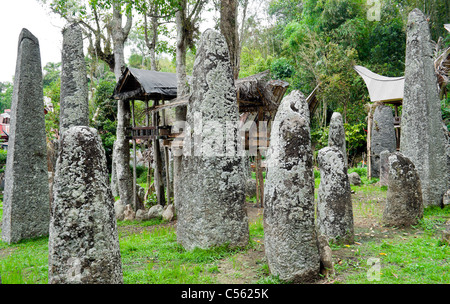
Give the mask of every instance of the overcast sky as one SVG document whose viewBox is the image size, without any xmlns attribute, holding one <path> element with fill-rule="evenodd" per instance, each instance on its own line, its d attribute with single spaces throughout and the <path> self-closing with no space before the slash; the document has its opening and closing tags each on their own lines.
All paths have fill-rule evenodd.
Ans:
<svg viewBox="0 0 450 304">
<path fill-rule="evenodd" d="M 41 58 L 41 63 L 43 68 L 48 62 L 61 62 L 62 34 L 62 30 L 66 22 L 56 14 L 50 13 L 48 8 L 45 7 L 36 0 L 0 0 L 0 37 L 1 41 L 0 54 L 0 82 L 12 81 L 14 75 L 17 56 L 18 39 L 22 29 L 26 28 L 39 39 Z M 205 19 L 200 26 L 200 32 L 210 27 L 214 26 L 213 16 L 215 13 L 211 12 L 203 14 Z M 264 0 L 256 0 L 254 5 L 259 5 L 259 9 Z M 126 49 L 125 56 L 129 55 L 130 51 Z M 87 46 L 85 41 L 85 47 Z"/>
<path fill-rule="evenodd" d="M 49 15 L 46 10 L 35 0 L 2 0 L 0 6 L 0 35 L 1 39 L 0 58 L 1 67 L 0 68 L 0 82 L 8 81 L 12 81 L 14 75 L 17 56 L 18 39 L 22 28 L 26 28 L 38 38 L 40 46 L 42 66 L 49 62 L 61 62 L 61 57 L 62 35 L 61 31 L 65 23 L 62 19 L 55 15 Z"/>
</svg>

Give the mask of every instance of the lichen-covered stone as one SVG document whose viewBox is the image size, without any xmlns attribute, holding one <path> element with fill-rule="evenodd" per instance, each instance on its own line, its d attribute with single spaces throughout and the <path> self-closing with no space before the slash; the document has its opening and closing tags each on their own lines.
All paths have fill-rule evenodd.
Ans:
<svg viewBox="0 0 450 304">
<path fill-rule="evenodd" d="M 409 14 L 407 26 L 404 96 L 402 110 L 400 151 L 413 162 L 420 177 L 422 187 L 423 203 L 425 207 L 434 205 L 440 206 L 443 195 L 447 189 L 447 170 L 443 170 L 443 165 L 447 164 L 445 149 L 445 141 L 442 129 L 442 119 L 440 101 L 436 85 L 437 81 L 434 66 L 432 45 L 429 27 L 425 16 L 419 9 L 415 9 Z"/>
<path fill-rule="evenodd" d="M 8 151 L 5 174 L 5 184 L 3 205 L 2 236 L 3 242 L 14 243 L 24 239 L 47 235 L 50 217 L 50 202 L 47 166 L 47 150 L 45 128 L 41 60 L 38 39 L 30 33 L 26 28 L 20 34 L 11 109 L 11 120 L 8 145 Z"/>
<path fill-rule="evenodd" d="M 63 29 L 63 39 L 61 69 L 61 83 L 60 106 L 60 134 L 72 126 L 89 126 L 88 84 L 85 58 L 83 52 L 83 41 L 81 27 L 76 23 L 71 23 Z"/>
<path fill-rule="evenodd" d="M 351 190 L 343 154 L 337 147 L 325 147 L 319 151 L 317 159 L 320 170 L 321 179 L 318 191 L 317 214 L 317 223 L 318 231 L 329 239 L 330 242 L 339 243 L 353 243 L 354 239 L 354 228 L 351 195 Z"/>
<path fill-rule="evenodd" d="M 400 152 L 395 152 L 389 156 L 389 171 L 388 188 L 385 208 L 382 221 L 387 226 L 405 226 L 416 225 L 423 216 L 423 208 L 424 210 L 421 187 L 421 182 L 418 174 L 412 161 L 410 160 Z"/>
<path fill-rule="evenodd" d="M 353 172 L 349 174 L 348 175 L 349 183 L 352 185 L 358 186 L 361 185 L 361 179 L 358 173 L 357 172 Z"/>
<path fill-rule="evenodd" d="M 70 283 L 91 284 L 114 284 L 123 282 L 120 251 L 114 207 L 114 200 L 109 185 L 105 153 L 99 136 L 96 130 L 88 127 L 77 126 L 69 129 L 63 134 L 56 167 L 54 186 L 54 199 L 50 223 L 49 246 L 49 283 L 54 284 Z"/>
<path fill-rule="evenodd" d="M 267 172 L 264 194 L 264 238 L 265 251 L 270 271 L 274 275 L 285 281 L 302 282 L 308 282 L 316 280 L 320 272 L 320 258 L 314 219 L 314 177 L 309 122 L 304 116 L 298 113 L 300 108 L 295 98 L 286 98 L 282 100 L 274 121 L 270 138 L 270 146 L 268 151 Z"/>
<path fill-rule="evenodd" d="M 380 186 L 386 186 L 388 185 L 389 167 L 389 157 L 391 153 L 390 151 L 386 150 L 385 150 L 380 153 L 379 162 L 379 182 Z"/>
<path fill-rule="evenodd" d="M 374 112 L 373 117 L 371 132 L 371 171 L 372 177 L 380 177 L 380 153 L 385 150 L 392 152 L 396 152 L 396 138 L 394 126 L 394 120 L 392 112 L 392 108 L 386 105 L 381 104 L 376 107 Z"/>
<path fill-rule="evenodd" d="M 188 127 L 185 133 L 183 145 L 182 168 L 180 175 L 181 181 L 175 203 L 177 210 L 177 239 L 187 251 L 196 248 L 208 248 L 228 244 L 232 247 L 245 246 L 249 239 L 248 220 L 245 208 L 245 184 L 246 177 L 244 160 L 242 156 L 238 154 L 237 129 L 237 124 L 239 120 L 235 87 L 226 42 L 222 35 L 212 30 L 206 30 L 202 35 L 193 68 L 192 93 L 188 106 L 187 119 Z M 231 130 L 227 130 L 227 124 L 232 126 Z"/>
<path fill-rule="evenodd" d="M 329 126 L 328 147 L 336 147 L 342 152 L 344 159 L 345 165 L 347 168 L 348 164 L 346 149 L 345 131 L 343 123 L 342 115 L 338 112 L 334 112 L 331 118 Z"/>
</svg>

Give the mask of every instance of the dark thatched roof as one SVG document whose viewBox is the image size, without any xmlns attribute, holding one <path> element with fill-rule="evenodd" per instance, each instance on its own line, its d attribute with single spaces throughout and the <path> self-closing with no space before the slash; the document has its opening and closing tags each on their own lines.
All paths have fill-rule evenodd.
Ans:
<svg viewBox="0 0 450 304">
<path fill-rule="evenodd" d="M 116 85 L 113 96 L 114 99 L 127 100 L 133 99 L 134 100 L 170 100 L 177 97 L 177 78 L 175 73 L 162 72 L 132 68 L 126 68 Z"/>
</svg>

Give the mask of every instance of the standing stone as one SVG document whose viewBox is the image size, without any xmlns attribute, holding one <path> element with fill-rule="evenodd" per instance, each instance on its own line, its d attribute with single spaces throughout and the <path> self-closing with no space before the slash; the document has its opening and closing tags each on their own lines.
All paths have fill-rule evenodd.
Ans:
<svg viewBox="0 0 450 304">
<path fill-rule="evenodd" d="M 207 248 L 228 244 L 232 247 L 245 246 L 249 239 L 248 220 L 245 207 L 245 186 L 246 176 L 244 160 L 242 156 L 238 155 L 237 128 L 239 120 L 236 93 L 227 45 L 222 35 L 212 30 L 206 30 L 202 35 L 194 64 L 192 87 L 192 94 L 189 102 L 183 148 L 182 167 L 180 178 L 179 192 L 176 197 L 177 215 L 177 239 L 185 249 L 191 250 L 196 247 Z"/>
<path fill-rule="evenodd" d="M 322 234 L 328 237 L 330 242 L 352 244 L 354 240 L 354 233 L 353 216 L 351 196 L 351 190 L 343 155 L 341 151 L 336 147 L 325 147 L 319 151 L 317 159 L 319 164 L 321 180 L 318 191 L 317 216 L 317 222 L 318 230 Z"/>
<path fill-rule="evenodd" d="M 74 126 L 62 134 L 60 151 L 57 162 L 54 189 L 54 200 L 50 225 L 49 246 L 49 283 L 54 284 L 71 283 L 94 284 L 115 284 L 123 282 L 119 245 L 114 206 L 114 199 L 111 192 L 107 176 L 106 157 L 99 135 L 95 129 L 82 126 Z"/>
<path fill-rule="evenodd" d="M 380 153 L 379 162 L 379 182 L 380 186 L 386 186 L 388 185 L 389 167 L 389 157 L 391 153 L 390 151 L 386 150 L 385 150 Z"/>
<path fill-rule="evenodd" d="M 309 124 L 308 120 L 298 112 L 300 108 L 295 105 L 296 99 L 284 97 L 274 120 L 270 138 L 270 146 L 268 152 L 268 165 L 264 195 L 264 238 L 265 251 L 270 271 L 284 281 L 307 282 L 316 280 L 320 272 L 320 257 L 314 220 L 314 180 L 312 154 Z"/>
<path fill-rule="evenodd" d="M 420 10 L 414 9 L 409 15 L 407 27 L 404 97 L 402 111 L 400 151 L 413 162 L 421 180 L 424 207 L 440 205 L 443 195 L 447 189 L 447 170 L 442 166 L 447 163 L 442 127 L 442 120 L 440 104 L 437 88 L 437 80 L 434 67 L 432 46 L 429 27 L 426 18 Z"/>
<path fill-rule="evenodd" d="M 63 29 L 63 36 L 61 82 L 60 107 L 60 136 L 66 130 L 72 126 L 89 126 L 88 84 L 85 59 L 83 52 L 83 45 L 82 32 L 78 23 L 71 23 Z"/>
<path fill-rule="evenodd" d="M 413 163 L 401 153 L 396 152 L 389 156 L 389 175 L 386 205 L 383 215 L 383 221 L 386 226 L 395 226 L 399 227 L 404 226 L 416 225 L 423 216 L 423 212 L 424 208 L 423 204 L 421 186 L 421 181 Z"/>
<path fill-rule="evenodd" d="M 385 150 L 387 150 L 392 153 L 396 151 L 396 138 L 394 126 L 394 119 L 392 111 L 392 108 L 383 104 L 379 104 L 376 108 L 373 115 L 373 119 L 371 129 L 371 169 L 372 177 L 380 177 L 380 153 Z"/>
<path fill-rule="evenodd" d="M 334 112 L 332 116 L 330 121 L 329 128 L 328 147 L 337 147 L 341 151 L 344 158 L 344 162 L 346 167 L 348 166 L 347 154 L 346 153 L 346 148 L 345 131 L 343 123 L 342 115 L 338 112 Z"/>
<path fill-rule="evenodd" d="M 38 39 L 30 33 L 27 29 L 23 29 L 19 38 L 19 42 L 11 110 L 11 119 L 7 160 L 5 174 L 5 184 L 3 208 L 2 239 L 8 243 L 14 243 L 24 239 L 47 235 L 50 217 L 49 196 L 49 188 L 47 168 L 47 155 L 42 78 L 40 51 Z"/>
</svg>

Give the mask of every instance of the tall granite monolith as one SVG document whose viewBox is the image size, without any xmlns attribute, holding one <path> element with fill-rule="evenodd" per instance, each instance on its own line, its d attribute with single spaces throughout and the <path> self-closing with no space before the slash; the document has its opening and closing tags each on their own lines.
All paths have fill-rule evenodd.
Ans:
<svg viewBox="0 0 450 304">
<path fill-rule="evenodd" d="M 404 226 L 416 225 L 423 216 L 423 212 L 424 208 L 423 203 L 421 187 L 421 182 L 418 174 L 412 161 L 399 152 L 394 152 L 389 157 L 389 170 L 388 187 L 385 210 L 384 211 L 382 221 L 385 226 L 395 226 L 399 227 Z"/>
<path fill-rule="evenodd" d="M 318 231 L 323 235 L 327 236 L 330 242 L 350 244 L 354 242 L 354 230 L 353 215 L 350 184 L 348 179 L 347 170 L 342 152 L 336 147 L 325 147 L 319 151 L 317 159 L 320 169 L 321 179 L 318 191 L 317 214 L 317 223 Z"/>
<path fill-rule="evenodd" d="M 292 93 L 283 99 L 273 122 L 268 153 L 267 172 L 264 195 L 264 242 L 265 252 L 270 272 L 285 281 L 300 282 L 310 282 L 318 278 L 320 271 L 320 256 L 314 219 L 314 180 L 309 121 L 301 112 L 301 103 L 307 104 L 305 99 L 293 98 L 299 94 Z"/>
<path fill-rule="evenodd" d="M 374 111 L 371 129 L 371 171 L 372 177 L 380 177 L 380 155 L 382 151 L 387 150 L 392 153 L 396 151 L 396 138 L 394 126 L 394 119 L 392 111 L 392 108 L 383 104 L 379 104 Z"/>
<path fill-rule="evenodd" d="M 177 208 L 177 240 L 186 250 L 191 250 L 196 247 L 207 248 L 227 244 L 231 247 L 245 246 L 249 239 L 248 221 L 245 205 L 245 187 L 246 175 L 243 154 L 238 153 L 238 135 L 237 128 L 239 120 L 235 86 L 226 42 L 222 35 L 210 29 L 203 33 L 198 47 L 193 69 L 192 92 L 188 105 L 187 124 L 185 131 L 183 146 L 181 181 L 175 204 Z"/>
<path fill-rule="evenodd" d="M 424 207 L 440 204 L 447 187 L 447 170 L 442 169 L 446 165 L 445 141 L 442 130 L 442 119 L 440 102 L 437 89 L 437 80 L 434 67 L 432 46 L 429 26 L 425 16 L 419 9 L 415 9 L 409 14 L 407 28 L 404 95 L 402 111 L 400 151 L 413 162 L 421 180 Z"/>
<path fill-rule="evenodd" d="M 72 126 L 89 126 L 88 84 L 85 59 L 83 52 L 83 40 L 81 28 L 77 23 L 71 23 L 62 30 L 63 36 L 62 57 L 61 66 L 61 82 L 60 105 L 60 134 Z"/>
<path fill-rule="evenodd" d="M 111 192 L 107 176 L 106 157 L 99 135 L 95 129 L 83 126 L 73 126 L 62 134 L 60 150 L 57 161 L 54 185 L 54 201 L 52 205 L 49 238 L 49 284 L 117 284 L 123 282 L 122 274 L 121 259 L 114 207 L 114 199 Z"/>
<path fill-rule="evenodd" d="M 344 159 L 345 165 L 347 168 L 348 164 L 346 149 L 346 145 L 345 132 L 342 115 L 338 112 L 334 112 L 331 118 L 329 126 L 328 147 L 336 147 L 342 152 Z"/>
<path fill-rule="evenodd" d="M 3 206 L 2 239 L 8 243 L 14 243 L 24 239 L 47 235 L 50 215 L 49 198 L 49 188 L 47 168 L 47 151 L 45 127 L 42 74 L 40 52 L 38 39 L 26 29 L 23 29 L 19 37 L 19 41 L 11 109 L 11 119 L 5 175 L 5 185 Z"/>
</svg>

